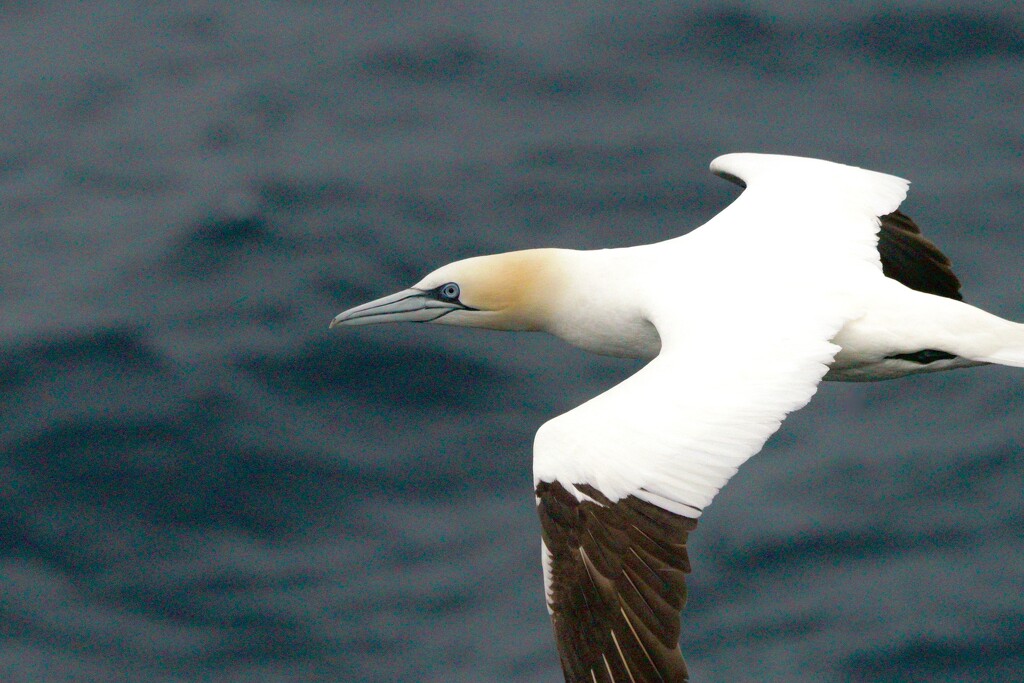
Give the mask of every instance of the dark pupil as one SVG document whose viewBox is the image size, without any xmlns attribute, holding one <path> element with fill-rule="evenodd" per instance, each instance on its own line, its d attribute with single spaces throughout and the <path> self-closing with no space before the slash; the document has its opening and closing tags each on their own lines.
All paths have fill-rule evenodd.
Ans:
<svg viewBox="0 0 1024 683">
<path fill-rule="evenodd" d="M 459 295 L 459 289 L 457 285 L 453 283 L 446 285 L 442 287 L 441 292 L 442 296 L 448 299 L 457 299 Z"/>
</svg>

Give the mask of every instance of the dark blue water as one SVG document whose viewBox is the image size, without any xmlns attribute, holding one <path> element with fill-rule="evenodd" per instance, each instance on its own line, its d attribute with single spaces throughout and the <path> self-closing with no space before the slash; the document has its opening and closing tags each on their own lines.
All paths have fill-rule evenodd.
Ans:
<svg viewBox="0 0 1024 683">
<path fill-rule="evenodd" d="M 531 435 L 542 422 L 628 375 L 634 363 L 589 357 L 549 339 L 416 326 L 327 331 L 329 319 L 344 308 L 407 286 L 438 265 L 459 257 L 530 246 L 603 247 L 655 241 L 686 231 L 720 210 L 736 193 L 705 170 L 711 157 L 730 151 L 768 151 L 820 156 L 907 176 L 915 182 L 905 208 L 956 262 L 968 301 L 1024 321 L 1024 25 L 1012 3 L 899 2 L 877 10 L 823 10 L 814 3 L 733 4 L 611 3 L 221 3 L 4 3 L 0 19 L 0 671 L 10 681 L 555 681 L 560 675 L 542 595 L 531 477 Z M 1010 681 L 1024 666 L 1024 375 L 1005 368 L 983 368 L 875 385 L 827 385 L 721 493 L 690 540 L 694 568 L 682 647 L 697 681 Z"/>
</svg>

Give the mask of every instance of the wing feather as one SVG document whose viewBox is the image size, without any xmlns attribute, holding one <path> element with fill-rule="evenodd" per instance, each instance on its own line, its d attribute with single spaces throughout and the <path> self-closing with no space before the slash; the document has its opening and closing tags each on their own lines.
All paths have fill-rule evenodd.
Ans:
<svg viewBox="0 0 1024 683">
<path fill-rule="evenodd" d="M 896 211 L 880 217 L 881 225 L 878 247 L 884 274 L 914 290 L 962 301 L 959 280 L 953 271 L 950 259 L 933 243 L 922 235 L 920 228 L 906 214 Z"/>
<path fill-rule="evenodd" d="M 685 574 L 690 570 L 685 546 L 688 534 L 697 524 L 696 520 L 675 515 L 636 498 L 612 502 L 592 487 L 582 486 L 588 499 L 581 501 L 558 482 L 538 484 L 537 495 L 544 546 L 550 557 L 549 603 L 566 680 L 571 683 L 583 681 L 624 681 L 673 683 L 689 680 L 679 645 L 680 628 L 679 615 L 686 598 Z"/>
</svg>

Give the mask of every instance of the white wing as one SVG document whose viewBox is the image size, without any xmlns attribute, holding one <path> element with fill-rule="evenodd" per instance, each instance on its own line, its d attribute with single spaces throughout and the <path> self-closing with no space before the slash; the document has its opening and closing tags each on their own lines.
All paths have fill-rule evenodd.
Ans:
<svg viewBox="0 0 1024 683">
<path fill-rule="evenodd" d="M 905 194 L 907 182 L 888 176 L 820 161 L 744 154 L 715 159 L 712 170 L 744 181 L 747 188 L 738 200 L 697 232 L 650 248 L 664 263 L 649 262 L 650 280 L 648 315 L 662 338 L 662 354 L 628 380 L 544 425 L 536 436 L 534 470 L 545 545 L 547 592 L 567 680 L 682 680 L 685 670 L 678 647 L 678 615 L 685 597 L 685 537 L 703 510 L 744 461 L 758 452 L 786 415 L 808 403 L 838 349 L 831 341 L 845 322 L 861 314 L 857 289 L 883 276 L 876 247 L 879 216 L 895 210 Z"/>
</svg>

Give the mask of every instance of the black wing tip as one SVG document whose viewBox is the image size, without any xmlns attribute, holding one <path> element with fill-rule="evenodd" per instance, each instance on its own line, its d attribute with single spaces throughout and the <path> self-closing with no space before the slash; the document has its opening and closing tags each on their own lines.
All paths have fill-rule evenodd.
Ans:
<svg viewBox="0 0 1024 683">
<path fill-rule="evenodd" d="M 685 577 L 690 568 L 686 547 L 687 536 L 698 520 L 675 514 L 631 495 L 614 502 L 590 484 L 576 484 L 569 488 L 556 481 L 537 483 L 536 492 L 544 542 L 551 556 L 550 599 L 553 625 L 566 681 L 688 681 L 688 672 L 679 646 L 680 614 L 686 599 Z M 572 488 L 588 499 L 579 500 Z"/>
<path fill-rule="evenodd" d="M 712 171 L 715 175 L 724 179 L 746 190 L 747 184 L 743 179 L 733 174 L 717 169 L 712 169 Z"/>
<path fill-rule="evenodd" d="M 913 220 L 899 210 L 879 217 L 880 225 L 878 249 L 884 275 L 901 283 L 914 290 L 956 300 L 962 300 L 961 283 L 953 271 L 950 259 L 932 242 L 926 238 Z"/>
</svg>

